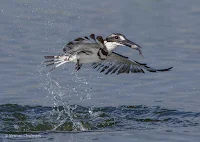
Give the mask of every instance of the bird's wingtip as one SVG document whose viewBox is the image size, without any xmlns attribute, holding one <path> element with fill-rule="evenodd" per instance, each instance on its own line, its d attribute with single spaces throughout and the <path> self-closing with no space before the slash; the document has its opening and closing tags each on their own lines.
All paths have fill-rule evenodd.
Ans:
<svg viewBox="0 0 200 142">
<path fill-rule="evenodd" d="M 167 71 L 171 70 L 173 67 L 174 66 L 172 66 L 168 68 Z"/>
<path fill-rule="evenodd" d="M 170 71 L 173 67 L 173 66 L 165 69 L 161 69 L 157 71 L 162 71 L 160 72 L 165 71 Z"/>
</svg>

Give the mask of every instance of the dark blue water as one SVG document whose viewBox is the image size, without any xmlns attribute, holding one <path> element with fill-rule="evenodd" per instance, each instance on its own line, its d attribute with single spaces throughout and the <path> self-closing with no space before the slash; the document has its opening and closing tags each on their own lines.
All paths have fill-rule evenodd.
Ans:
<svg viewBox="0 0 200 142">
<path fill-rule="evenodd" d="M 87 0 L 83 1 L 73 0 L 66 1 L 40 0 L 35 1 L 19 0 L 1 0 L 0 5 L 0 85 L 0 140 L 8 141 L 103 141 L 199 141 L 200 139 L 200 64 L 200 43 L 199 39 L 200 35 L 200 2 L 197 0 L 186 1 L 188 0 L 162 1 L 151 0 L 147 1 L 136 0 L 134 1 L 93 1 Z M 47 74 L 48 69 L 42 64 L 44 60 L 44 55 L 56 55 L 62 53 L 62 47 L 69 41 L 77 37 L 88 35 L 94 33 L 105 37 L 114 32 L 124 33 L 128 38 L 143 47 L 142 49 L 144 58 L 142 58 L 135 52 L 128 48 L 123 47 L 119 47 L 116 51 L 137 61 L 144 62 L 153 67 L 162 68 L 173 66 L 172 71 L 163 73 L 157 73 L 113 75 L 106 76 L 97 72 L 88 66 L 84 66 L 78 73 L 74 71 L 74 64 L 67 64 L 59 68 L 50 74 Z"/>
</svg>

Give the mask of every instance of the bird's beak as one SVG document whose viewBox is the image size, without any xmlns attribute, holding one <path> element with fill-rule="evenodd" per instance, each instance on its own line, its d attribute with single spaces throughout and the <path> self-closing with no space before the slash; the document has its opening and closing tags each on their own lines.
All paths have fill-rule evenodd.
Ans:
<svg viewBox="0 0 200 142">
<path fill-rule="evenodd" d="M 140 55 L 142 55 L 141 46 L 140 46 L 137 44 L 127 39 L 121 42 L 121 44 L 122 44 L 136 50 L 138 50 Z"/>
<path fill-rule="evenodd" d="M 133 42 L 127 39 L 123 41 L 120 43 L 126 46 L 133 48 L 131 49 L 136 49 L 137 50 L 141 48 L 140 46 Z"/>
</svg>

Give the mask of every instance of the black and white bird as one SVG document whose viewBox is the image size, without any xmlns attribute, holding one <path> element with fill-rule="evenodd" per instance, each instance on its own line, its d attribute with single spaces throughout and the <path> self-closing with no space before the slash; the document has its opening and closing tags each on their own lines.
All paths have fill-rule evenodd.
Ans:
<svg viewBox="0 0 200 142">
<path fill-rule="evenodd" d="M 171 67 L 164 69 L 155 69 L 150 67 L 143 63 L 140 63 L 136 61 L 128 59 L 129 58 L 112 51 L 117 47 L 120 46 L 127 46 L 133 49 L 138 50 L 141 55 L 142 55 L 141 48 L 140 46 L 133 42 L 127 39 L 124 35 L 117 33 L 113 33 L 104 39 L 100 36 L 94 37 L 96 36 L 92 33 L 89 37 L 85 36 L 86 37 L 80 37 L 69 43 L 65 45 L 63 49 L 64 53 L 63 55 L 53 56 L 45 56 L 45 58 L 49 60 L 46 61 L 48 67 L 50 65 L 55 65 L 50 71 L 64 64 L 69 62 L 73 62 L 77 64 L 75 68 L 77 71 L 81 68 L 82 64 L 89 63 L 91 63 L 92 67 L 93 68 L 97 70 L 106 74 L 111 74 L 132 73 L 144 73 L 145 70 L 151 72 L 159 72 L 168 71 L 173 67 Z"/>
</svg>

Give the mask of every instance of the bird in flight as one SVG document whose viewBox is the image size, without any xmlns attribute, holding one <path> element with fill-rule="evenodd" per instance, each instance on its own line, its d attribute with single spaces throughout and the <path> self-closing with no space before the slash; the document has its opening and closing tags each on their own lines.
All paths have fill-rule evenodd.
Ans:
<svg viewBox="0 0 200 142">
<path fill-rule="evenodd" d="M 168 71 L 173 68 L 171 67 L 163 69 L 158 69 L 152 68 L 148 66 L 144 63 L 140 63 L 136 61 L 132 60 L 131 60 L 127 57 L 117 53 L 113 51 L 116 47 L 121 46 L 127 46 L 133 49 L 138 50 L 140 55 L 142 55 L 141 47 L 135 43 L 126 38 L 123 34 L 117 33 L 113 33 L 104 39 L 100 36 L 96 36 L 93 34 L 89 35 L 91 36 L 80 37 L 66 44 L 63 49 L 64 54 L 63 55 L 51 56 L 44 56 L 46 60 L 47 66 L 54 65 L 54 67 L 49 71 L 51 71 L 62 65 L 66 63 L 72 62 L 76 63 L 75 68 L 77 71 L 81 69 L 82 65 L 87 63 L 91 63 L 92 68 L 96 69 L 97 71 L 102 72 L 106 74 L 110 74 L 133 73 L 144 73 L 145 71 L 154 72 L 161 72 Z"/>
</svg>

